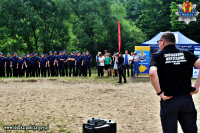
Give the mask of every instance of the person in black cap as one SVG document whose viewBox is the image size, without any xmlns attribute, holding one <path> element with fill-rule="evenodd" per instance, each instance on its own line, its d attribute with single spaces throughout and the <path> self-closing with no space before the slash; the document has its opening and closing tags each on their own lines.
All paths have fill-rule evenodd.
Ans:
<svg viewBox="0 0 200 133">
<path fill-rule="evenodd" d="M 116 83 L 122 83 L 122 80 L 121 75 L 124 79 L 124 83 L 126 83 L 126 78 L 124 72 L 124 70 L 120 69 L 119 70 L 120 64 L 121 66 L 124 62 L 124 57 L 123 57 L 121 52 L 119 52 L 119 58 L 115 60 L 117 61 L 115 62 L 118 62 L 118 66 L 119 78 L 119 82 Z"/>
<path fill-rule="evenodd" d="M 75 61 L 76 71 L 76 76 L 79 76 L 77 75 L 81 76 L 81 73 L 82 69 L 81 71 L 83 64 L 83 58 L 81 54 L 80 55 L 80 51 L 78 51 L 78 54 Z M 78 71 L 79 69 L 79 73 L 78 75 Z"/>
<path fill-rule="evenodd" d="M 30 57 L 29 59 L 30 55 L 28 52 L 26 59 L 25 57 L 24 61 L 26 69 L 26 77 L 29 77 L 31 73 L 30 74 L 31 66 L 31 61 Z"/>
<path fill-rule="evenodd" d="M 17 68 L 16 70 L 17 66 L 18 57 L 16 52 L 13 53 L 12 61 L 13 73 L 13 77 L 18 77 L 18 71 Z"/>
<path fill-rule="evenodd" d="M 73 55 L 73 51 L 71 51 L 71 55 L 69 55 L 69 59 L 68 59 L 70 64 L 69 73 L 70 78 L 71 76 L 71 70 L 73 67 L 73 76 L 76 76 L 75 71 L 75 56 Z"/>
<path fill-rule="evenodd" d="M 7 53 L 7 57 L 5 59 L 5 63 L 6 69 L 7 77 L 12 77 L 11 66 L 12 68 L 12 58 L 10 57 L 10 53 Z"/>
<path fill-rule="evenodd" d="M 48 64 L 46 68 L 48 75 L 49 78 L 50 76 L 50 70 L 48 69 L 50 69 Z M 47 59 L 47 63 L 49 64 L 48 55 L 49 54 L 45 54 L 45 58 Z"/>
<path fill-rule="evenodd" d="M 83 61 L 82 72 L 82 76 L 85 76 L 85 52 L 82 53 Z"/>
<path fill-rule="evenodd" d="M 21 59 L 21 55 L 19 55 L 17 63 L 17 66 L 19 77 L 22 77 L 23 75 L 23 66 L 24 62 L 22 58 Z"/>
<path fill-rule="evenodd" d="M 32 69 L 32 75 L 34 78 L 37 70 L 37 64 L 38 60 L 36 59 L 38 59 L 35 55 L 35 53 L 31 54 L 34 56 L 32 58 L 31 56 Z M 36 76 L 37 76 L 37 75 L 36 74 Z"/>
<path fill-rule="evenodd" d="M 4 58 L 2 53 L 0 53 L 0 77 L 5 77 L 5 73 L 4 75 L 5 71 L 5 58 Z"/>
<path fill-rule="evenodd" d="M 157 42 L 159 45 L 160 50 L 156 53 L 152 54 L 150 64 L 150 79 L 152 84 L 158 95 L 161 98 L 160 105 L 161 108 L 160 115 L 163 133 L 176 133 L 178 132 L 177 128 L 178 120 L 180 124 L 184 133 L 198 133 L 197 124 L 197 111 L 194 104 L 193 100 L 192 95 L 198 93 L 200 84 L 200 74 L 198 74 L 198 77 L 193 87 L 192 88 L 190 73 L 189 69 L 190 65 L 200 67 L 200 61 L 199 57 L 190 52 L 176 47 L 175 44 L 175 35 L 171 32 L 164 32 L 160 38 Z"/>
<path fill-rule="evenodd" d="M 42 52 L 41 57 L 39 60 L 39 67 L 41 70 L 41 75 L 42 77 L 46 77 L 46 68 L 48 63 L 48 59 L 47 61 L 46 56 L 45 58 L 43 53 Z"/>
<path fill-rule="evenodd" d="M 89 77 L 91 77 L 91 66 L 92 56 L 90 55 L 88 50 L 86 51 L 85 60 L 85 78 L 87 75 L 87 69 L 89 69 Z"/>
<path fill-rule="evenodd" d="M 64 63 L 64 67 L 66 76 L 68 76 L 68 55 L 66 54 L 66 50 L 63 50 L 63 55 L 65 59 L 63 62 Z M 65 76 L 65 75 L 64 74 L 64 76 Z"/>
<path fill-rule="evenodd" d="M 54 65 L 55 72 L 55 76 L 58 76 L 58 66 L 57 57 L 58 59 L 57 51 L 54 51 L 55 61 L 55 67 Z"/>
<path fill-rule="evenodd" d="M 65 61 L 65 58 L 63 54 L 62 55 L 62 51 L 59 51 L 59 54 L 57 58 L 58 65 L 60 76 L 60 77 L 65 76 L 64 69 L 64 62 L 62 61 Z"/>
<path fill-rule="evenodd" d="M 51 73 L 51 77 L 54 77 L 55 73 L 56 75 L 55 66 L 54 68 L 55 64 L 55 59 L 56 61 L 54 54 L 53 56 L 52 51 L 48 52 L 51 54 L 48 56 L 48 65 L 50 68 Z"/>
</svg>

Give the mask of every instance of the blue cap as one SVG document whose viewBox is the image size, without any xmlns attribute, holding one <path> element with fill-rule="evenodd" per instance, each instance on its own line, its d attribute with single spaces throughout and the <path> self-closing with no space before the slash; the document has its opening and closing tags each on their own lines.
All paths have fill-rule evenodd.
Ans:
<svg viewBox="0 0 200 133">
<path fill-rule="evenodd" d="M 51 53 L 52 53 L 52 51 L 48 52 Z"/>
<path fill-rule="evenodd" d="M 82 53 L 85 54 L 85 52 Z"/>
<path fill-rule="evenodd" d="M 48 54 L 45 54 L 45 56 L 48 56 Z"/>
<path fill-rule="evenodd" d="M 3 55 L 1 52 L 0 55 Z"/>
<path fill-rule="evenodd" d="M 66 52 L 66 50 L 63 50 L 63 52 Z"/>
<path fill-rule="evenodd" d="M 80 51 L 77 52 L 80 53 Z"/>
<path fill-rule="evenodd" d="M 25 56 L 25 54 L 22 55 Z"/>
<path fill-rule="evenodd" d="M 10 55 L 10 53 L 7 53 L 7 55 Z"/>
<path fill-rule="evenodd" d="M 38 55 L 36 52 L 35 55 Z"/>
<path fill-rule="evenodd" d="M 27 55 L 30 55 L 28 52 Z"/>
<path fill-rule="evenodd" d="M 18 56 L 21 57 L 21 55 Z"/>
<path fill-rule="evenodd" d="M 72 50 L 71 53 L 74 53 Z"/>
<path fill-rule="evenodd" d="M 45 55 L 43 53 L 40 55 Z"/>
<path fill-rule="evenodd" d="M 76 50 L 75 53 L 78 53 Z"/>
<path fill-rule="evenodd" d="M 57 51 L 55 51 L 53 52 L 57 54 Z"/>
<path fill-rule="evenodd" d="M 15 51 L 13 54 L 17 54 Z"/>
<path fill-rule="evenodd" d="M 59 53 L 62 53 L 62 51 L 59 51 Z"/>
<path fill-rule="evenodd" d="M 88 50 L 85 52 L 90 52 Z"/>
</svg>

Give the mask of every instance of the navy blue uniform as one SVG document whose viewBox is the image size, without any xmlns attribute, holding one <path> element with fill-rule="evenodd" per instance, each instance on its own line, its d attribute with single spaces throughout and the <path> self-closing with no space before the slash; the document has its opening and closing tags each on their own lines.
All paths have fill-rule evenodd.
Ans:
<svg viewBox="0 0 200 133">
<path fill-rule="evenodd" d="M 51 56 L 50 54 L 47 59 L 49 60 L 50 68 L 51 73 L 51 77 L 52 77 L 56 74 L 55 69 L 54 63 L 55 57 L 54 55 Z"/>
<path fill-rule="evenodd" d="M 82 62 L 83 58 L 81 54 L 80 56 L 77 56 L 76 59 L 76 76 L 79 76 L 77 75 L 81 76 L 82 66 Z M 78 71 L 79 69 L 79 73 L 78 75 Z"/>
<path fill-rule="evenodd" d="M 40 72 L 39 63 L 40 57 L 36 56 L 37 60 L 37 65 L 36 74 L 37 78 L 39 76 L 40 78 Z"/>
<path fill-rule="evenodd" d="M 50 76 L 50 72 L 48 64 L 46 68 L 48 75 L 49 78 Z M 48 63 L 49 59 L 48 61 L 48 55 L 47 57 L 45 56 L 47 60 Z"/>
<path fill-rule="evenodd" d="M 71 76 L 71 70 L 73 67 L 73 76 L 77 75 L 75 73 L 75 61 L 69 61 L 69 67 L 70 65 L 69 72 L 69 76 Z M 74 55 L 70 55 L 67 57 L 72 58 L 76 59 L 75 58 L 75 56 Z"/>
<path fill-rule="evenodd" d="M 83 61 L 82 71 L 82 76 L 85 76 L 85 56 L 82 56 L 83 58 L 84 63 Z"/>
<path fill-rule="evenodd" d="M 4 68 L 5 64 L 5 58 L 4 57 L 0 57 L 0 77 L 5 77 L 5 66 Z"/>
<path fill-rule="evenodd" d="M 65 62 L 64 65 L 65 70 L 66 72 L 66 76 L 68 76 L 68 62 Z M 63 55 L 65 59 L 65 61 L 68 59 L 68 55 L 67 54 L 63 54 Z"/>
<path fill-rule="evenodd" d="M 59 67 L 58 65 L 60 76 L 64 76 L 65 75 L 64 72 L 64 62 L 59 59 L 64 59 L 65 61 L 65 59 L 64 55 L 60 55 L 62 56 L 58 55 L 57 58 L 58 63 Z"/>
<path fill-rule="evenodd" d="M 91 65 L 90 60 L 91 62 L 92 57 L 89 53 L 88 55 L 85 55 L 85 76 L 87 76 L 87 67 L 89 70 L 89 76 L 91 76 Z"/>
<path fill-rule="evenodd" d="M 12 59 L 12 63 L 13 71 L 13 77 L 18 77 L 18 70 L 16 70 L 18 58 L 18 56 L 14 57 L 13 55 Z"/>
<path fill-rule="evenodd" d="M 24 59 L 24 63 L 25 61 L 27 66 L 26 69 L 26 77 L 30 77 L 28 76 L 32 74 L 30 72 L 31 68 L 31 59 L 27 57 L 25 57 Z"/>
<path fill-rule="evenodd" d="M 22 71 L 23 76 L 25 76 L 26 69 L 25 64 L 24 62 L 23 67 L 23 71 L 22 69 L 23 73 Z M 25 62 L 26 58 L 27 57 L 25 57 L 21 59 L 23 59 Z"/>
<path fill-rule="evenodd" d="M 35 72 L 37 77 L 37 72 L 36 74 L 37 70 L 37 64 L 38 58 L 36 57 L 31 57 L 32 69 L 32 76 L 35 77 Z"/>
<path fill-rule="evenodd" d="M 22 59 L 18 59 L 17 63 L 18 65 L 18 71 L 19 77 L 22 77 L 23 75 L 23 71 L 22 66 L 24 62 L 24 60 Z"/>
<path fill-rule="evenodd" d="M 6 69 L 7 77 L 12 77 L 11 67 L 9 66 L 11 66 L 10 61 L 12 64 L 12 58 L 11 57 L 7 57 L 5 58 L 6 64 Z"/>
<path fill-rule="evenodd" d="M 42 56 L 39 60 L 40 64 L 41 74 L 42 77 L 46 77 L 46 64 L 48 60 L 46 59 L 48 58 L 43 57 L 42 59 Z"/>
</svg>

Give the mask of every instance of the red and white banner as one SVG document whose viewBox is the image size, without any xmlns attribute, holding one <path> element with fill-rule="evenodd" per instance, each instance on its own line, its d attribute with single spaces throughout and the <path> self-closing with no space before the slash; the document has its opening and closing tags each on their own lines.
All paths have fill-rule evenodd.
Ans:
<svg viewBox="0 0 200 133">
<path fill-rule="evenodd" d="M 120 53 L 121 45 L 121 37 L 120 24 L 120 20 L 118 23 L 118 47 Z"/>
</svg>

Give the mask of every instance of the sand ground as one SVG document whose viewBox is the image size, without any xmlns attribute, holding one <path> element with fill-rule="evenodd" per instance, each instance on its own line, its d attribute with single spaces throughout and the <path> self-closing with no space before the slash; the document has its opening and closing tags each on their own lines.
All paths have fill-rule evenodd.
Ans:
<svg viewBox="0 0 200 133">
<path fill-rule="evenodd" d="M 95 118 L 101 118 L 110 119 L 116 122 L 118 132 L 125 133 L 160 133 L 162 132 L 159 114 L 160 108 L 159 102 L 160 98 L 156 94 L 148 78 L 128 79 L 128 83 L 120 85 L 116 84 L 115 80 L 108 82 L 95 81 L 86 79 L 80 80 L 72 80 L 69 78 L 58 79 L 46 78 L 44 79 L 2 79 L 0 83 L 0 132 L 5 132 L 2 127 L 5 125 L 21 124 L 26 126 L 30 124 L 41 125 L 45 125 L 49 124 L 49 128 L 48 132 L 64 132 L 71 131 L 72 133 L 77 132 L 82 132 L 82 124 L 87 122 L 88 119 Z M 198 113 L 198 126 L 200 127 L 199 117 L 200 105 L 199 107 L 200 99 L 200 95 L 199 93 L 193 96 Z M 178 131 L 181 133 L 181 130 Z"/>
</svg>

